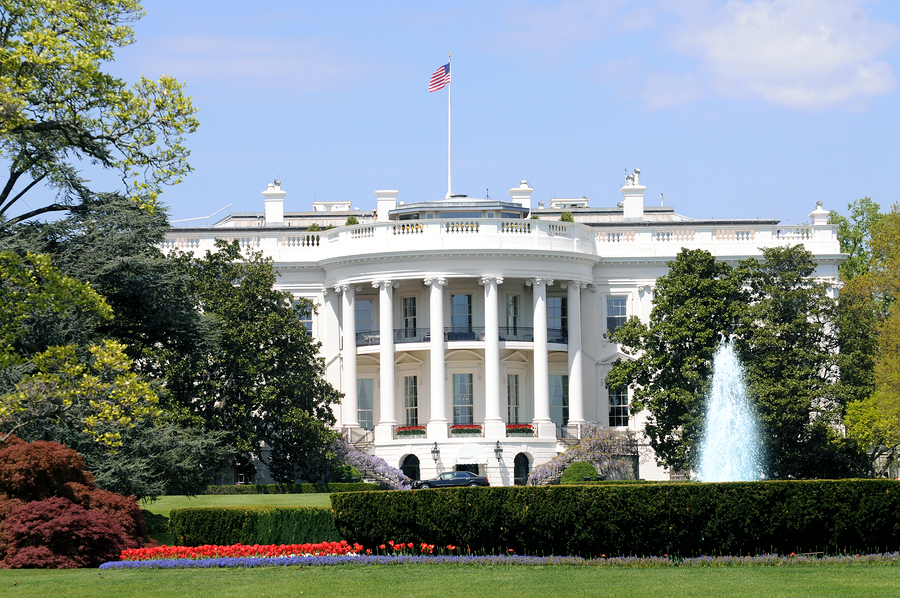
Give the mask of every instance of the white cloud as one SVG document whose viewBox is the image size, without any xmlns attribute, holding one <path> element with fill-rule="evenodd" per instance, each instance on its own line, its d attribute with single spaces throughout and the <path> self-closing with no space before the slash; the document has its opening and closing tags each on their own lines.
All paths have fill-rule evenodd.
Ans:
<svg viewBox="0 0 900 598">
<path fill-rule="evenodd" d="M 732 0 L 723 8 L 715 12 L 708 22 L 693 21 L 676 35 L 676 47 L 703 60 L 714 91 L 729 97 L 760 100 L 796 108 L 819 108 L 851 103 L 867 97 L 893 91 L 897 82 L 890 65 L 878 57 L 898 40 L 897 30 L 889 24 L 869 21 L 862 10 L 864 0 Z"/>
</svg>

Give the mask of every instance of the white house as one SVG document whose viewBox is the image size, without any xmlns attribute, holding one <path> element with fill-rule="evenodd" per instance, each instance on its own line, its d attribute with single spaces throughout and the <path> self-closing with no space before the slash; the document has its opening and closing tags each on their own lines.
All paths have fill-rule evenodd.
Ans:
<svg viewBox="0 0 900 598">
<path fill-rule="evenodd" d="M 340 429 L 350 441 L 415 477 L 427 478 L 454 468 L 476 470 L 488 476 L 492 485 L 522 484 L 532 468 L 556 456 L 579 438 L 586 421 L 613 428 L 642 430 L 643 416 L 628 414 L 628 393 L 606 388 L 603 379 L 620 353 L 603 335 L 630 316 L 649 318 L 655 281 L 683 247 L 706 249 L 721 260 L 732 261 L 759 255 L 761 248 L 802 243 L 817 256 L 819 277 L 836 287 L 841 256 L 836 233 L 819 201 L 806 226 L 783 226 L 776 220 L 698 220 L 679 215 L 670 207 L 646 206 L 638 169 L 621 186 L 622 200 L 616 207 L 591 208 L 587 198 L 550 200 L 532 207 L 532 189 L 525 181 L 509 191 L 508 201 L 453 196 L 440 200 L 403 204 L 396 190 L 376 190 L 377 211 L 352 210 L 350 202 L 315 202 L 310 212 L 284 212 L 285 193 L 277 180 L 263 192 L 265 213 L 233 213 L 209 227 L 171 228 L 166 247 L 200 251 L 212 248 L 215 238 L 235 239 L 272 257 L 281 275 L 277 286 L 318 305 L 307 326 L 321 344 L 329 382 L 346 395 L 336 414 Z M 657 466 L 647 447 L 641 453 L 638 476 L 647 479 L 666 479 L 675 474 Z M 531 424 L 532 436 L 514 435 L 509 425 Z M 573 213 L 574 224 L 558 220 L 564 210 Z M 343 225 L 352 214 L 360 224 Z M 424 428 L 420 435 L 406 436 L 417 427 Z"/>
</svg>

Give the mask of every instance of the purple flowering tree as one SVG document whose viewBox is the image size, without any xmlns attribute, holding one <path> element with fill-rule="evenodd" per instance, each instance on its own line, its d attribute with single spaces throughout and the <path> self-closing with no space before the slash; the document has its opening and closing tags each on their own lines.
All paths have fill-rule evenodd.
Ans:
<svg viewBox="0 0 900 598">
<path fill-rule="evenodd" d="M 394 490 L 403 490 L 410 489 L 412 481 L 399 470 L 391 466 L 382 458 L 364 453 L 342 438 L 332 442 L 331 449 L 337 456 L 338 460 L 359 470 L 363 476 L 376 480 L 384 486 Z"/>
<path fill-rule="evenodd" d="M 596 469 L 600 478 L 607 479 L 612 473 L 627 479 L 633 479 L 633 471 L 631 465 L 638 455 L 635 437 L 631 431 L 615 431 L 587 424 L 582 429 L 583 435 L 582 441 L 552 460 L 535 468 L 528 478 L 528 485 L 548 485 L 558 483 L 565 469 L 572 463 L 577 461 L 591 463 Z"/>
</svg>

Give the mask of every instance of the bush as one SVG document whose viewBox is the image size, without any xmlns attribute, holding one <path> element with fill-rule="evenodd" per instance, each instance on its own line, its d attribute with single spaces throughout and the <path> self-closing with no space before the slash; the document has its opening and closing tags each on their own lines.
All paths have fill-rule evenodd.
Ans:
<svg viewBox="0 0 900 598">
<path fill-rule="evenodd" d="M 341 537 L 334 525 L 331 509 L 312 507 L 226 507 L 222 508 L 196 508 L 174 509 L 170 512 L 169 529 L 176 545 L 185 546 L 247 544 L 287 544 L 312 543 L 328 541 L 340 541 Z"/>
<path fill-rule="evenodd" d="M 142 515 L 149 534 L 155 534 L 168 533 L 169 529 L 169 519 L 166 517 L 160 514 L 153 513 L 145 509 L 142 509 Z"/>
<path fill-rule="evenodd" d="M 489 552 L 499 549 L 513 549 L 517 554 L 592 555 L 655 555 L 746 554 L 805 552 L 882 552 L 900 549 L 900 482 L 892 480 L 838 480 L 834 481 L 784 481 L 729 483 L 604 484 L 534 487 L 465 488 L 427 491 L 336 494 L 331 497 L 336 527 L 345 540 L 372 548 L 389 540 L 440 545 L 455 544 Z"/>
<path fill-rule="evenodd" d="M 334 474 L 334 479 L 340 482 L 345 482 L 349 483 L 354 480 L 358 481 L 362 478 L 359 470 L 351 465 L 341 465 L 336 468 Z"/>
<path fill-rule="evenodd" d="M 574 218 L 572 213 L 568 211 L 563 211 L 559 219 L 560 221 L 565 222 L 574 223 Z"/>
<path fill-rule="evenodd" d="M 308 484 L 259 484 L 216 486 L 208 486 L 205 494 L 210 495 L 255 494 L 296 494 L 319 493 L 352 492 L 380 490 L 380 485 L 369 483 L 355 482 L 350 483 Z"/>
<path fill-rule="evenodd" d="M 346 220 L 345 225 L 349 226 L 350 225 L 355 225 L 359 224 L 359 222 L 356 216 L 352 215 L 350 215 Z"/>
<path fill-rule="evenodd" d="M 41 441 L 28 443 L 12 436 L 0 450 L 0 493 L 27 502 L 61 496 L 72 499 L 76 490 L 71 484 L 77 484 L 94 489 L 93 478 L 85 469 L 84 462 L 76 452 L 58 443 Z"/>
<path fill-rule="evenodd" d="M 86 509 L 65 498 L 58 497 L 26 503 L 14 511 L 6 520 L 6 530 L 9 540 L 3 566 L 7 568 L 63 568 L 96 567 L 104 562 L 117 559 L 123 549 L 137 547 L 137 542 L 129 542 L 121 527 L 106 513 Z"/>
<path fill-rule="evenodd" d="M 598 475 L 594 466 L 587 462 L 577 461 L 569 465 L 565 470 L 560 479 L 560 484 L 570 484 L 583 483 L 585 477 L 594 478 Z"/>
</svg>

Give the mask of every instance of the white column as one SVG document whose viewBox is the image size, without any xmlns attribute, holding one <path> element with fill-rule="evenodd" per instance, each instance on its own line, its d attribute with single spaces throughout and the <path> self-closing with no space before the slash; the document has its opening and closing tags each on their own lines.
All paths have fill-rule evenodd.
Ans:
<svg viewBox="0 0 900 598">
<path fill-rule="evenodd" d="M 505 437 L 505 425 L 501 413 L 500 361 L 499 344 L 499 308 L 498 285 L 503 283 L 503 277 L 486 276 L 481 278 L 480 283 L 484 286 L 485 296 L 485 310 L 484 314 L 485 332 L 485 437 L 490 438 L 496 438 Z"/>
<path fill-rule="evenodd" d="M 548 351 L 546 287 L 553 284 L 553 279 L 536 278 L 525 282 L 533 287 L 534 365 L 534 422 L 539 438 L 556 438 L 555 426 L 550 419 L 549 392 L 549 372 Z"/>
<path fill-rule="evenodd" d="M 448 437 L 448 433 L 446 413 L 445 384 L 444 320 L 443 311 L 443 294 L 442 289 L 447 283 L 446 278 L 427 278 L 423 282 L 430 287 L 430 418 L 427 424 L 427 435 L 429 439 L 439 439 Z"/>
<path fill-rule="evenodd" d="M 355 287 L 347 284 L 335 286 L 335 292 L 342 294 L 342 312 L 341 316 L 342 326 L 342 364 L 343 372 L 342 377 L 344 397 L 342 401 L 343 427 L 359 427 L 358 416 L 357 383 L 357 356 L 355 310 Z"/>
<path fill-rule="evenodd" d="M 581 313 L 581 290 L 587 287 L 586 283 L 573 281 L 567 283 L 568 337 L 569 407 L 569 422 L 573 424 L 580 424 L 584 422 L 583 390 L 584 386 L 583 373 L 583 365 Z"/>
<path fill-rule="evenodd" d="M 392 291 L 394 287 L 400 285 L 391 281 L 379 281 L 371 283 L 373 287 L 379 289 L 379 305 L 380 385 L 380 417 L 375 429 L 375 441 L 387 441 L 393 439 L 393 426 L 397 423 L 395 415 L 395 354 L 393 330 L 393 314 Z"/>
</svg>

